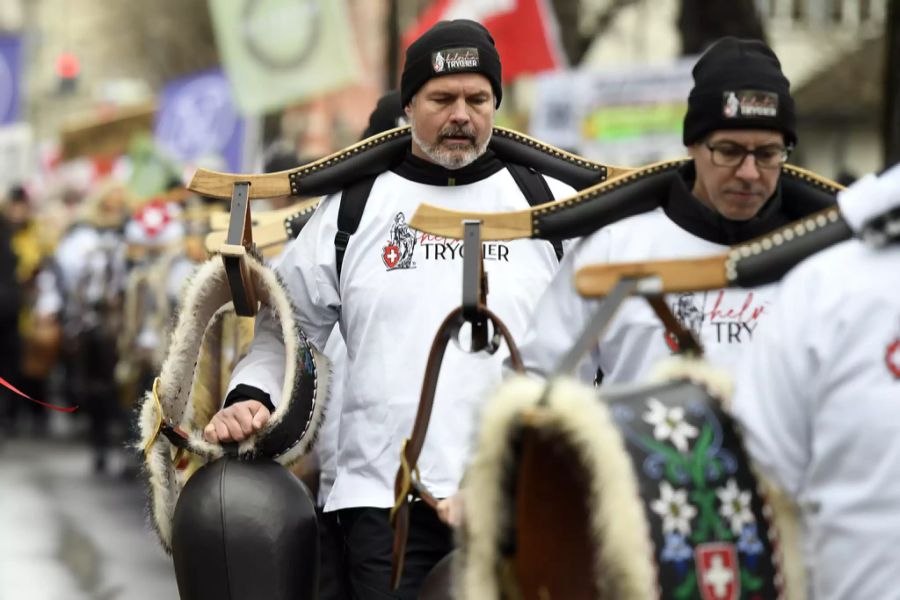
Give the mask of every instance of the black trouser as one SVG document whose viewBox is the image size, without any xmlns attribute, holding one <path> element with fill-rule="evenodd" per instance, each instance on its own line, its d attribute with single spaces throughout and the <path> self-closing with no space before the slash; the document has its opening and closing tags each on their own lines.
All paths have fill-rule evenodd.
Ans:
<svg viewBox="0 0 900 600">
<path fill-rule="evenodd" d="M 320 547 L 319 590 L 319 600 L 350 600 L 351 596 L 347 570 L 342 532 L 339 525 L 337 512 L 322 512 L 321 507 L 317 509 L 319 529 Z"/>
<path fill-rule="evenodd" d="M 425 578 L 431 570 L 453 547 L 453 537 L 451 529 L 440 521 L 434 511 L 422 502 L 414 502 L 411 508 L 408 543 L 406 549 L 404 568 L 400 588 L 393 592 L 390 585 L 393 532 L 389 522 L 389 509 L 356 508 L 337 511 L 345 546 L 347 570 L 354 600 L 375 600 L 390 599 L 415 600 Z"/>
</svg>

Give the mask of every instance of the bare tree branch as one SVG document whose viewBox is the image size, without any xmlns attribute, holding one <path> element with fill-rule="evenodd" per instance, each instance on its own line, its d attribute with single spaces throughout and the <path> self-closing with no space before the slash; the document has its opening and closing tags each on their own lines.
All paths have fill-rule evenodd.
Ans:
<svg viewBox="0 0 900 600">
<path fill-rule="evenodd" d="M 570 65 L 575 66 L 580 64 L 595 38 L 604 34 L 608 30 L 614 19 L 622 9 L 639 2 L 641 0 L 611 0 L 608 6 L 593 18 L 592 23 L 587 27 L 582 27 L 582 1 L 564 0 L 554 0 L 553 5 L 560 29 L 561 42 Z"/>
</svg>

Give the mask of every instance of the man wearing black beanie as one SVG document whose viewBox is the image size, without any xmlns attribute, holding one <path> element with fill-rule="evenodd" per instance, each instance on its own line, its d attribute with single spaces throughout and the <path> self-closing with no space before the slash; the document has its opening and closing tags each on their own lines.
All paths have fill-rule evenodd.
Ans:
<svg viewBox="0 0 900 600">
<path fill-rule="evenodd" d="M 409 46 L 401 79 L 401 101 L 412 129 L 412 154 L 448 169 L 458 169 L 472 163 L 485 152 L 492 132 L 494 109 L 499 106 L 502 95 L 500 59 L 490 33 L 479 23 L 463 19 L 439 22 Z"/>
<path fill-rule="evenodd" d="M 574 272 L 588 264 L 630 262 L 711 256 L 827 207 L 829 203 L 783 193 L 780 183 L 781 169 L 797 140 L 793 98 L 777 57 L 764 42 L 726 37 L 714 43 L 698 60 L 693 70 L 694 83 L 684 121 L 683 139 L 691 160 L 670 175 L 670 184 L 658 187 L 659 209 L 620 220 L 588 236 L 569 253 L 538 304 L 528 334 L 520 346 L 527 369 L 539 373 L 549 373 L 582 330 L 593 311 L 593 302 L 580 297 L 574 287 Z M 757 325 L 768 317 L 774 297 L 774 285 L 748 290 L 734 288 L 700 293 L 673 294 L 665 297 L 675 316 L 699 338 L 709 361 L 724 368 L 735 368 Z M 622 307 L 593 354 L 580 367 L 579 376 L 590 383 L 599 369 L 604 383 L 628 383 L 645 379 L 653 367 L 675 349 L 664 327 L 643 302 L 629 300 Z"/>
<path fill-rule="evenodd" d="M 348 347 L 336 453 L 336 474 L 324 510 L 336 514 L 346 553 L 346 567 L 353 597 L 365 600 L 380 598 L 416 599 L 425 576 L 452 548 L 456 495 L 475 435 L 477 416 L 488 391 L 500 382 L 508 349 L 503 347 L 493 355 L 469 354 L 451 345 L 446 351 L 427 436 L 418 466 L 422 482 L 441 502 L 438 515 L 422 501 L 411 504 L 409 535 L 399 590 L 391 590 L 392 532 L 388 515 L 394 503 L 393 484 L 404 439 L 412 429 L 432 338 L 461 296 L 462 242 L 416 232 L 407 224 L 420 203 L 427 203 L 457 210 L 503 212 L 526 209 L 540 195 L 539 202 L 572 195 L 575 190 L 561 181 L 501 160 L 488 145 L 492 135 L 495 111 L 502 97 L 500 58 L 488 30 L 472 20 L 440 21 L 408 47 L 398 100 L 412 128 L 410 148 L 401 161 L 388 171 L 352 182 L 343 191 L 325 198 L 298 237 L 282 254 L 275 270 L 290 289 L 297 319 L 310 341 L 320 349 L 337 322 Z M 252 346 L 234 372 L 224 407 L 203 433 L 210 442 L 241 440 L 262 428 L 281 399 L 285 368 L 284 345 L 263 309 Z M 485 269 L 491 279 L 490 309 L 503 320 L 515 338 L 524 335 L 528 314 L 560 263 L 552 245 L 545 240 L 484 242 Z M 539 193 L 523 184 L 525 179 L 543 186 Z M 347 226 L 354 209 L 355 225 Z"/>
<path fill-rule="evenodd" d="M 794 104 L 788 82 L 774 53 L 761 41 L 724 38 L 712 46 L 699 60 L 693 70 L 695 85 L 690 93 L 683 131 L 683 140 L 697 168 L 692 188 L 693 195 L 706 207 L 728 220 L 739 222 L 739 228 L 758 217 L 761 210 L 776 195 L 781 166 L 796 143 Z M 735 239 L 730 243 L 737 243 L 743 239 Z"/>
</svg>

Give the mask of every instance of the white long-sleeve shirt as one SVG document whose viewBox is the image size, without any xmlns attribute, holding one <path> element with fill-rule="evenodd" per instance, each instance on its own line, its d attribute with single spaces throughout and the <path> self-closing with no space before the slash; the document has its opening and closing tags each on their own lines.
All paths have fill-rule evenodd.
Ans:
<svg viewBox="0 0 900 600">
<path fill-rule="evenodd" d="M 580 268 L 591 264 L 706 257 L 726 252 L 729 246 L 708 241 L 674 223 L 661 208 L 651 212 L 628 218 L 589 235 L 567 252 L 555 277 L 539 301 L 527 334 L 520 346 L 526 367 L 530 371 L 543 375 L 550 374 L 584 329 L 602 301 L 580 297 L 574 285 L 575 274 Z M 768 317 L 775 285 L 768 285 L 753 289 L 729 289 L 666 295 L 666 301 L 683 324 L 698 335 L 709 361 L 723 368 L 735 368 L 743 350 L 749 345 L 757 325 Z M 598 365 L 602 371 L 604 383 L 640 381 L 662 359 L 672 354 L 673 350 L 666 339 L 664 326 L 644 298 L 630 298 L 623 303 L 600 342 L 580 365 L 576 375 L 586 382 L 592 382 Z"/>
<path fill-rule="evenodd" d="M 387 507 L 393 505 L 393 486 L 403 439 L 409 435 L 418 403 L 428 351 L 440 323 L 461 302 L 462 242 L 423 234 L 405 225 L 421 202 L 462 210 L 511 211 L 529 207 L 511 176 L 504 168 L 473 183 L 449 186 L 427 185 L 387 171 L 376 179 L 358 229 L 351 238 L 344 258 L 340 282 L 335 271 L 335 242 L 338 196 L 327 197 L 276 268 L 292 294 L 299 322 L 313 344 L 322 349 L 334 323 L 338 322 L 347 346 L 347 369 L 339 427 L 336 478 L 325 510 L 364 506 Z M 505 347 L 493 355 L 464 353 L 451 344 L 445 355 L 428 434 L 418 466 L 425 484 L 438 498 L 456 492 L 473 437 L 478 409 L 491 388 L 500 381 Z M 533 305 L 559 264 L 550 243 L 543 241 L 484 242 L 485 268 L 489 277 L 488 306 L 505 322 L 515 337 L 523 335 Z M 230 388 L 240 383 L 263 389 L 277 406 L 283 378 L 283 345 L 271 316 L 261 311 L 253 344 Z M 572 188 L 550 178 L 546 179 L 556 198 L 572 195 Z"/>
<path fill-rule="evenodd" d="M 895 245 L 879 252 L 850 240 L 814 256 L 794 269 L 783 281 L 777 298 L 740 368 L 733 410 L 744 428 L 746 447 L 759 466 L 799 503 L 803 519 L 811 599 L 900 598 L 896 577 L 900 539 L 900 247 Z"/>
</svg>

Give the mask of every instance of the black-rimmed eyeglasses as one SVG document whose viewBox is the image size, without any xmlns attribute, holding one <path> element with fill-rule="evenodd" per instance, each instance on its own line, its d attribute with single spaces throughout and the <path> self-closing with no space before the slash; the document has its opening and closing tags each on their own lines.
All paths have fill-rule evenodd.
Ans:
<svg viewBox="0 0 900 600">
<path fill-rule="evenodd" d="M 789 146 L 787 147 L 776 144 L 761 146 L 752 150 L 741 145 L 730 142 L 721 142 L 713 144 L 707 143 L 704 145 L 710 150 L 712 163 L 717 166 L 734 168 L 742 164 L 748 155 L 753 155 L 757 168 L 770 169 L 778 168 L 786 162 L 793 148 Z"/>
</svg>

